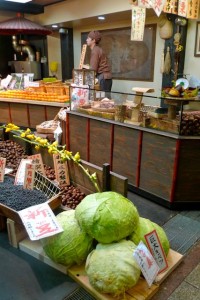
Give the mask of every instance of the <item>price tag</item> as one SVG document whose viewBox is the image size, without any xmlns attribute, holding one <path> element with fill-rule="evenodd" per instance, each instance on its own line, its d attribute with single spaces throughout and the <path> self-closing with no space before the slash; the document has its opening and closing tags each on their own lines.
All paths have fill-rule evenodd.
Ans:
<svg viewBox="0 0 200 300">
<path fill-rule="evenodd" d="M 27 163 L 30 164 L 32 163 L 32 160 L 30 159 L 22 159 L 18 168 L 15 178 L 14 184 L 17 185 L 24 185 L 25 174 L 26 166 Z"/>
<path fill-rule="evenodd" d="M 160 269 L 159 272 L 160 273 L 167 269 L 168 267 L 168 265 L 165 253 L 162 246 L 157 233 L 156 230 L 153 230 L 153 231 L 145 235 L 145 238 L 149 249 L 154 258 L 158 265 Z"/>
<path fill-rule="evenodd" d="M 159 271 L 159 268 L 155 260 L 148 249 L 142 241 L 141 241 L 137 247 L 133 254 L 133 256 L 137 262 L 142 272 L 142 273 L 146 280 L 149 286 L 151 286 L 157 275 Z"/>
<path fill-rule="evenodd" d="M 43 203 L 38 205 L 32 206 L 18 212 L 20 217 L 31 240 L 37 240 L 50 236 L 54 235 L 63 231 L 62 227 L 59 224 L 53 212 L 47 203 Z"/>
<path fill-rule="evenodd" d="M 40 153 L 33 155 L 27 157 L 30 159 L 31 159 L 33 164 L 35 164 L 35 171 L 36 171 L 44 175 L 44 176 L 46 175 L 45 172 L 44 166 L 42 158 L 41 153 Z"/>
<path fill-rule="evenodd" d="M 27 163 L 26 165 L 25 172 L 24 187 L 23 185 L 24 189 L 33 190 L 34 186 L 35 170 L 35 165 L 33 164 L 29 164 Z"/>
<path fill-rule="evenodd" d="M 67 163 L 62 161 L 59 154 L 53 154 L 54 167 L 55 171 L 55 175 L 56 179 L 59 184 L 63 184 L 65 183 L 69 185 L 70 183 L 68 168 Z"/>
<path fill-rule="evenodd" d="M 0 157 L 0 182 L 3 182 L 4 180 L 5 168 L 6 162 L 6 158 L 4 158 Z"/>
</svg>

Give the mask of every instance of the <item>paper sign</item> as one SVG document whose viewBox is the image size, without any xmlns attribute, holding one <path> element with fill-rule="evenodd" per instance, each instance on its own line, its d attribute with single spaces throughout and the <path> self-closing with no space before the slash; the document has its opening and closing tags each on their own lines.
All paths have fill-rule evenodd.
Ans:
<svg viewBox="0 0 200 300">
<path fill-rule="evenodd" d="M 65 183 L 69 185 L 70 183 L 68 168 L 68 167 L 67 163 L 62 161 L 59 154 L 53 154 L 54 167 L 55 171 L 55 175 L 56 179 L 59 184 L 63 184 Z"/>
<path fill-rule="evenodd" d="M 4 181 L 5 169 L 6 162 L 6 158 L 0 157 L 0 182 L 3 182 Z"/>
<path fill-rule="evenodd" d="M 18 212 L 20 217 L 31 240 L 37 240 L 50 236 L 54 235 L 63 231 L 63 230 L 57 221 L 57 220 L 53 212 L 47 203 L 43 203 L 43 204 L 36 205 L 25 209 Z"/>
<path fill-rule="evenodd" d="M 188 0 L 179 0 L 178 7 L 178 15 L 184 17 L 188 16 L 187 15 L 188 4 Z"/>
<path fill-rule="evenodd" d="M 158 17 L 159 17 L 164 7 L 166 0 L 152 0 L 151 3 L 151 7 L 155 12 Z"/>
<path fill-rule="evenodd" d="M 30 159 L 22 159 L 18 168 L 15 178 L 14 184 L 17 185 L 24 185 L 25 171 L 27 162 L 28 164 L 32 163 L 32 160 Z"/>
<path fill-rule="evenodd" d="M 159 268 L 156 262 L 150 252 L 147 248 L 143 242 L 140 242 L 133 254 L 133 256 L 137 262 L 142 272 L 142 273 L 146 280 L 149 286 L 151 286 L 157 275 L 159 271 Z"/>
<path fill-rule="evenodd" d="M 27 157 L 30 159 L 31 159 L 33 164 L 35 164 L 35 171 L 36 171 L 44 175 L 45 177 L 46 175 L 43 162 L 42 158 L 41 153 L 40 153 L 33 155 Z"/>
<path fill-rule="evenodd" d="M 144 236 L 146 240 L 148 247 L 155 260 L 159 267 L 159 274 L 168 268 L 168 264 L 167 262 L 165 253 L 161 244 L 157 233 L 156 230 L 153 230 L 153 231 L 149 233 Z"/>
<path fill-rule="evenodd" d="M 23 185 L 24 189 L 33 190 L 34 186 L 35 172 L 35 165 L 31 163 L 32 164 L 28 164 L 28 162 L 26 165 L 25 172 L 24 187 Z"/>
<path fill-rule="evenodd" d="M 84 44 L 82 47 L 82 51 L 80 60 L 79 69 L 82 69 L 83 67 L 83 66 L 85 59 L 86 52 L 87 46 L 87 44 Z"/>
<path fill-rule="evenodd" d="M 143 41 L 144 32 L 145 24 L 146 12 L 146 8 L 140 7 L 132 6 L 132 19 L 131 36 L 131 40 L 134 41 Z"/>
<path fill-rule="evenodd" d="M 89 98 L 89 86 L 87 85 L 81 85 L 71 84 L 71 108 L 72 110 L 77 108 L 78 107 L 83 105 L 88 104 Z"/>
<path fill-rule="evenodd" d="M 199 0 L 191 0 L 193 1 L 189 1 L 188 4 L 187 14 L 187 18 L 194 19 L 198 19 L 199 17 L 199 4 L 200 6 Z"/>
</svg>

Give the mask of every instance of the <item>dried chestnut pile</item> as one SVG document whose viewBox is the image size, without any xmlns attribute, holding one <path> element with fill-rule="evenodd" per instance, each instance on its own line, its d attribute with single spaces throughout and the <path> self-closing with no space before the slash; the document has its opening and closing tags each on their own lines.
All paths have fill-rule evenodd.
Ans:
<svg viewBox="0 0 200 300">
<path fill-rule="evenodd" d="M 16 174 L 18 168 L 20 163 L 21 159 L 26 158 L 27 158 L 27 156 L 24 150 L 20 145 L 15 142 L 11 140 L 7 140 L 5 141 L 0 141 L 0 157 L 6 158 L 6 167 L 14 169 L 13 170 L 13 174 Z"/>
<path fill-rule="evenodd" d="M 200 134 L 200 116 L 199 111 L 194 111 L 190 112 L 184 112 L 182 116 L 182 120 L 181 124 L 180 133 L 183 135 L 192 135 L 199 136 Z"/>
<path fill-rule="evenodd" d="M 84 193 L 80 191 L 80 189 L 71 185 L 70 185 L 65 184 L 60 187 L 61 189 L 61 202 L 64 207 L 72 209 L 75 209 L 78 204 L 84 199 L 85 195 Z"/>
<path fill-rule="evenodd" d="M 23 147 L 15 142 L 11 140 L 8 140 L 4 141 L 0 140 L 0 157 L 6 158 L 6 167 L 8 168 L 12 168 L 13 170 L 12 175 L 16 175 L 17 170 L 21 161 L 21 159 L 25 159 L 29 156 L 27 156 Z M 49 180 L 55 180 L 55 173 L 54 169 L 46 165 L 44 165 L 45 172 L 46 176 Z"/>
</svg>

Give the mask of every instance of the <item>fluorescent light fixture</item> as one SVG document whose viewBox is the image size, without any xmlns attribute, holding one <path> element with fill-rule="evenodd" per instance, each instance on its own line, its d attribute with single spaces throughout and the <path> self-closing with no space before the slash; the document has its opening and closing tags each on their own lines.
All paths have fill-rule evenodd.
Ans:
<svg viewBox="0 0 200 300">
<path fill-rule="evenodd" d="M 52 28 L 58 28 L 58 25 L 54 24 L 53 23 Z"/>
<path fill-rule="evenodd" d="M 26 3 L 31 1 L 33 0 L 4 0 L 7 1 L 20 3 Z"/>
<path fill-rule="evenodd" d="M 105 20 L 105 17 L 103 16 L 98 16 L 98 19 L 101 20 Z"/>
</svg>

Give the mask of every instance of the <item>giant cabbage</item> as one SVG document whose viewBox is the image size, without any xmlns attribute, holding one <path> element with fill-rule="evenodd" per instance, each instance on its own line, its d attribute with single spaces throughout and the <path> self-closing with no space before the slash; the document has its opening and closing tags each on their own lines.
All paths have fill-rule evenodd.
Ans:
<svg viewBox="0 0 200 300">
<path fill-rule="evenodd" d="M 98 242 L 103 243 L 109 243 L 113 242 L 118 241 L 130 235 L 136 228 L 138 224 L 139 219 L 139 215 L 137 209 L 132 202 L 123 196 L 115 192 L 104 192 L 98 193 L 91 194 L 85 197 L 78 205 L 75 210 L 75 215 L 80 225 L 91 237 L 95 238 Z"/>
<path fill-rule="evenodd" d="M 131 240 L 132 240 L 137 246 L 141 240 L 142 241 L 147 245 L 146 240 L 144 236 L 154 230 L 156 230 L 157 233 L 160 241 L 162 245 L 164 251 L 166 255 L 166 257 L 168 253 L 170 248 L 170 244 L 164 229 L 157 224 L 153 222 L 148 219 L 140 217 L 139 220 L 139 224 L 136 230 L 131 234 L 130 239 Z"/>
<path fill-rule="evenodd" d="M 123 295 L 127 289 L 131 288 L 138 282 L 140 275 L 140 269 L 133 256 L 136 246 L 132 241 L 124 240 L 115 243 L 105 244 L 97 244 L 96 249 L 91 252 L 88 256 L 86 262 L 85 269 L 91 285 L 97 290 L 102 293 L 109 293 L 115 296 Z"/>
<path fill-rule="evenodd" d="M 69 267 L 75 264 L 79 265 L 83 263 L 86 259 L 88 254 L 92 250 L 93 240 L 85 231 L 81 229 L 75 217 L 75 210 L 70 210 L 68 211 L 64 211 L 60 213 L 56 216 L 58 223 L 60 224 L 64 231 L 55 235 L 45 238 L 41 240 L 44 251 L 48 257 L 50 257 L 54 262 L 62 264 Z"/>
</svg>

